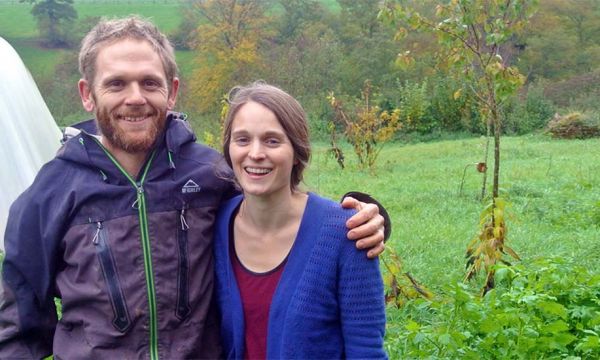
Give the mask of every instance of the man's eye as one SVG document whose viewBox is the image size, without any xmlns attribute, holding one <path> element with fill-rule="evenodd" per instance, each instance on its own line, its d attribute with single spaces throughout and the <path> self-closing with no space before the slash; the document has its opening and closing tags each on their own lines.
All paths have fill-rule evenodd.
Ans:
<svg viewBox="0 0 600 360">
<path fill-rule="evenodd" d="M 160 85 L 157 81 L 153 80 L 146 80 L 144 81 L 144 85 L 145 87 L 154 88 L 159 87 Z"/>
<path fill-rule="evenodd" d="M 119 88 L 123 87 L 124 83 L 123 81 L 119 80 L 114 80 L 112 81 L 111 81 L 107 84 L 109 88 Z"/>
</svg>

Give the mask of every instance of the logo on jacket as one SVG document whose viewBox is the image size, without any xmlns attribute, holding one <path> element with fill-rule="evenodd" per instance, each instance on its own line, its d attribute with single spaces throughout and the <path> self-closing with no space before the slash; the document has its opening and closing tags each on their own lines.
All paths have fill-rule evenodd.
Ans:
<svg viewBox="0 0 600 360">
<path fill-rule="evenodd" d="M 201 191 L 201 187 L 197 184 L 191 179 L 189 179 L 182 188 L 181 191 L 183 193 L 195 193 Z"/>
</svg>

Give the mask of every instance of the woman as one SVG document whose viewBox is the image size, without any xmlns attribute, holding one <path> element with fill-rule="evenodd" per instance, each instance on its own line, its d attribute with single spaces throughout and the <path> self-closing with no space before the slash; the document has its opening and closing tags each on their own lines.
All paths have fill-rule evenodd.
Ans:
<svg viewBox="0 0 600 360">
<path fill-rule="evenodd" d="M 224 127 L 224 154 L 244 194 L 231 200 L 222 208 L 218 218 L 215 251 L 217 282 L 217 297 L 222 313 L 221 330 L 226 358 L 262 359 L 269 358 L 384 358 L 383 341 L 385 322 L 383 287 L 377 260 L 368 260 L 364 253 L 356 250 L 353 243 L 346 240 L 345 222 L 352 212 L 340 208 L 338 204 L 313 194 L 300 191 L 298 187 L 310 156 L 310 147 L 305 113 L 299 103 L 284 91 L 269 85 L 257 83 L 238 90 L 233 96 Z"/>
</svg>

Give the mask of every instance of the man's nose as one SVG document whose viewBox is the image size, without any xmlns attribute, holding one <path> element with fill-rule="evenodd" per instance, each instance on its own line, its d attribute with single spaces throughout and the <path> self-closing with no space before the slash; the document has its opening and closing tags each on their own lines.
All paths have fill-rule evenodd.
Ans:
<svg viewBox="0 0 600 360">
<path fill-rule="evenodd" d="M 135 83 L 131 83 L 128 87 L 127 96 L 125 101 L 127 105 L 143 105 L 147 102 L 144 96 L 142 87 L 139 84 Z"/>
</svg>

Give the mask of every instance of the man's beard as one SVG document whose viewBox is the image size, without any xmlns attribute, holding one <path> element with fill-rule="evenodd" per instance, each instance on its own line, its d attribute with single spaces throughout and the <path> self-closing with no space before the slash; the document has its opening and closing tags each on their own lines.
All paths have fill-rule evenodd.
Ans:
<svg viewBox="0 0 600 360">
<path fill-rule="evenodd" d="M 156 121 L 152 121 L 149 127 L 146 131 L 143 137 L 132 136 L 122 129 L 119 125 L 117 120 L 115 120 L 116 116 L 111 116 L 110 112 L 105 108 L 99 108 L 96 114 L 97 124 L 102 135 L 111 145 L 124 151 L 130 153 L 148 152 L 154 145 L 158 136 L 164 129 L 166 121 L 166 111 L 159 111 L 158 116 Z"/>
</svg>

